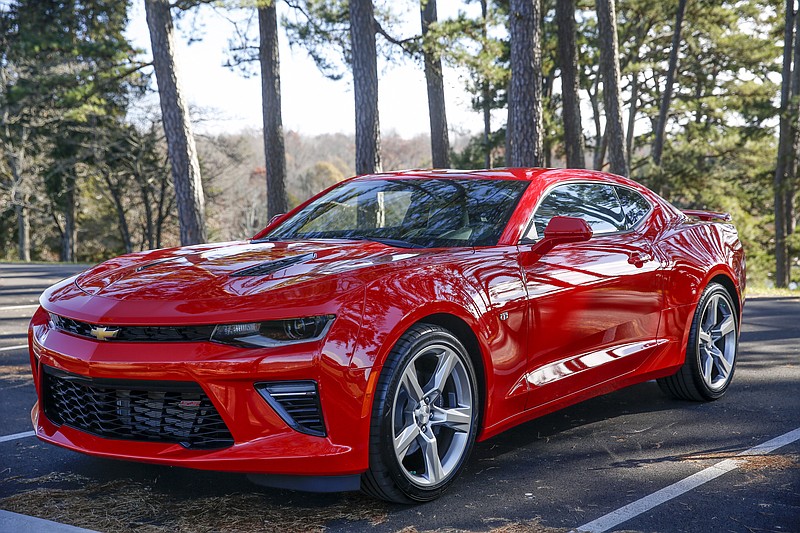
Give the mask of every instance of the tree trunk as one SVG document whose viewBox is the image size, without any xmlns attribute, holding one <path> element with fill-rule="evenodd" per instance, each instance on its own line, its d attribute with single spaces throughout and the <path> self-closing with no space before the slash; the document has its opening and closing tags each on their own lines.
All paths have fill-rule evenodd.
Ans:
<svg viewBox="0 0 800 533">
<path fill-rule="evenodd" d="M 788 277 L 786 269 L 787 260 L 785 204 L 785 200 L 783 192 L 786 169 L 790 158 L 792 147 L 792 129 L 789 114 L 789 101 L 791 94 L 791 80 L 794 12 L 794 0 L 785 0 L 785 18 L 781 93 L 780 108 L 779 141 L 778 154 L 774 179 L 775 237 L 775 250 L 776 262 L 775 283 L 776 287 L 786 287 L 788 283 Z"/>
<path fill-rule="evenodd" d="M 76 216 L 76 190 L 75 192 L 76 182 L 74 176 L 65 176 L 64 205 L 64 230 L 62 234 L 61 261 L 66 262 L 75 262 L 75 257 Z"/>
<path fill-rule="evenodd" d="M 441 55 L 425 45 L 424 52 L 424 67 L 427 89 L 431 136 L 431 143 L 432 163 L 434 168 L 450 168 L 449 154 L 450 148 L 449 143 L 444 90 Z M 437 7 L 436 0 L 420 0 L 421 21 L 423 40 L 428 33 L 430 25 L 437 22 Z"/>
<path fill-rule="evenodd" d="M 566 158 L 566 167 L 571 168 L 585 168 L 585 161 L 579 90 L 579 69 L 577 57 L 575 13 L 575 0 L 557 0 L 556 5 L 556 18 L 558 45 L 558 55 L 561 69 L 564 131 L 564 139 Z"/>
<path fill-rule="evenodd" d="M 593 170 L 601 170 L 604 164 L 605 150 L 605 137 L 600 118 L 599 89 L 600 74 L 599 71 L 594 81 L 594 92 L 588 91 L 593 114 L 593 121 L 595 129 L 595 140 L 593 154 Z"/>
<path fill-rule="evenodd" d="M 288 202 L 286 188 L 286 165 L 282 118 L 280 80 L 280 65 L 276 5 L 274 0 L 267 5 L 258 8 L 259 34 L 260 39 L 259 54 L 261 68 L 263 132 L 266 164 L 267 208 L 268 219 L 288 211 Z"/>
<path fill-rule="evenodd" d="M 629 111 L 626 144 L 626 155 L 628 163 L 632 161 L 632 156 L 634 140 L 634 132 L 636 117 L 638 106 L 638 93 L 639 89 L 638 78 L 638 72 L 634 71 L 632 74 L 631 83 L 631 96 L 629 106 Z"/>
<path fill-rule="evenodd" d="M 492 168 L 493 164 L 492 158 L 491 127 L 491 93 L 488 81 L 483 81 L 481 86 L 482 98 L 483 125 L 484 129 L 483 134 L 485 158 L 484 163 L 484 168 Z M 481 29 L 482 37 L 485 43 L 488 36 L 488 9 L 487 0 L 481 0 L 482 25 Z"/>
<path fill-rule="evenodd" d="M 657 166 L 661 165 L 662 156 L 666 123 L 670 107 L 677 64 L 680 45 L 682 23 L 687 0 L 679 0 L 678 10 L 676 16 L 668 65 L 665 88 L 662 97 L 654 138 L 652 150 L 652 157 L 653 161 Z"/>
<path fill-rule="evenodd" d="M 620 78 L 620 73 L 616 17 L 614 0 L 596 0 L 600 54 L 600 68 L 603 78 L 604 85 L 603 90 L 606 118 L 606 134 L 608 145 L 610 171 L 615 174 L 628 176 L 628 166 L 625 154 L 625 141 L 621 111 L 619 82 Z"/>
<path fill-rule="evenodd" d="M 547 112 L 547 116 L 555 116 L 556 110 L 554 107 L 555 102 L 552 96 L 553 81 L 555 77 L 553 68 L 549 73 L 542 77 L 542 93 L 543 110 Z M 542 146 L 541 165 L 545 168 L 552 168 L 552 144 L 553 140 L 546 127 L 543 119 L 542 124 Z"/>
<path fill-rule="evenodd" d="M 30 221 L 27 206 L 22 202 L 16 202 L 15 206 L 18 234 L 18 259 L 21 261 L 28 262 L 31 260 L 30 253 Z"/>
<path fill-rule="evenodd" d="M 206 240 L 205 225 L 204 200 L 199 163 L 191 127 L 188 106 L 184 98 L 180 87 L 174 54 L 174 33 L 169 0 L 145 0 L 146 15 L 153 53 L 153 61 L 159 93 L 163 122 L 175 188 L 179 219 L 181 245 L 202 243 Z"/>
<path fill-rule="evenodd" d="M 606 163 L 605 159 L 608 149 L 608 142 L 609 138 L 608 131 L 608 124 L 607 122 L 600 141 L 600 145 L 598 149 L 596 161 L 596 165 L 595 169 L 602 171 Z"/>
<path fill-rule="evenodd" d="M 782 192 L 784 204 L 785 234 L 788 238 L 794 231 L 794 189 L 798 164 L 800 160 L 800 38 L 796 37 L 794 41 L 793 63 L 788 114 L 789 118 L 789 129 L 792 140 L 792 148 L 787 156 L 786 173 L 783 183 Z M 792 260 L 790 247 L 786 242 L 785 275 L 787 283 L 791 281 L 791 266 Z M 795 15 L 794 28 L 795 35 L 800 35 L 800 16 Z"/>
<path fill-rule="evenodd" d="M 507 165 L 514 167 L 531 167 L 540 165 L 542 158 L 542 64 L 541 41 L 541 0 L 510 0 L 509 16 L 510 52 L 511 76 L 509 95 L 509 117 Z"/>
<path fill-rule="evenodd" d="M 17 231 L 18 257 L 20 261 L 30 262 L 30 222 L 28 209 L 27 205 L 28 201 L 28 195 L 23 193 L 20 189 L 24 187 L 24 177 L 26 170 L 26 149 L 25 144 L 28 138 L 27 132 L 23 131 L 21 145 L 17 150 L 12 150 L 7 154 L 7 163 L 11 173 L 12 185 L 11 201 L 14 206 L 17 222 Z"/>
<path fill-rule="evenodd" d="M 125 248 L 125 253 L 131 253 L 133 250 L 133 246 L 129 228 L 125 215 L 126 209 L 122 199 L 123 194 L 119 187 L 114 183 L 109 174 L 104 174 L 103 177 L 114 204 L 117 215 L 120 234 L 121 239 Z"/>
<path fill-rule="evenodd" d="M 174 196 L 172 198 L 168 198 L 168 182 L 162 179 L 160 183 L 158 200 L 156 204 L 157 209 L 156 214 L 155 234 L 156 248 L 162 248 L 162 239 L 164 226 L 172 207 Z"/>
<path fill-rule="evenodd" d="M 375 37 L 376 33 L 372 0 L 349 0 L 350 33 L 352 52 L 352 67 L 355 104 L 355 121 L 356 153 L 355 170 L 358 175 L 381 172 L 380 144 L 380 133 L 378 103 L 377 55 Z"/>
<path fill-rule="evenodd" d="M 144 211 L 145 218 L 144 223 L 143 240 L 146 244 L 148 249 L 155 249 L 155 233 L 154 226 L 153 207 L 151 202 L 150 187 L 145 177 L 142 176 L 137 165 L 136 169 L 133 174 L 134 180 L 137 184 Z"/>
</svg>

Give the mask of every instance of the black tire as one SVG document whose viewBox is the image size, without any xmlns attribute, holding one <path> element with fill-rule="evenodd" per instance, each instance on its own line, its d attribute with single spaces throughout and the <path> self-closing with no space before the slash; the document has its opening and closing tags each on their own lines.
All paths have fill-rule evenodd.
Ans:
<svg viewBox="0 0 800 533">
<path fill-rule="evenodd" d="M 439 497 L 455 480 L 469 457 L 477 435 L 480 407 L 476 376 L 473 365 L 462 343 L 449 331 L 439 326 L 421 323 L 413 326 L 403 334 L 391 351 L 383 368 L 376 388 L 371 419 L 369 450 L 370 469 L 362 475 L 361 484 L 362 491 L 374 497 L 396 503 L 407 504 L 430 501 Z M 415 431 L 420 432 L 403 451 L 396 451 L 395 439 L 399 426 L 401 434 Z M 414 389 L 406 384 L 406 372 L 413 372 L 418 379 L 424 397 L 417 401 L 407 389 Z M 454 366 L 438 394 L 438 389 L 428 387 L 437 381 L 436 370 L 442 369 L 441 374 L 446 373 L 445 356 Z M 444 415 L 447 409 L 463 417 L 457 429 L 450 428 L 449 415 Z M 431 450 L 438 451 L 440 458 L 438 468 L 428 468 Z M 421 466 L 422 474 L 408 466 L 416 461 Z M 430 366 L 435 361 L 429 380 L 422 382 Z M 432 447 L 429 439 L 432 435 L 436 444 Z M 441 349 L 441 355 L 434 359 L 436 351 Z M 447 473 L 438 479 L 437 473 Z M 457 364 L 450 358 L 455 355 Z M 463 425 L 469 420 L 468 429 Z"/>
<path fill-rule="evenodd" d="M 685 363 L 674 375 L 656 380 L 662 392 L 678 399 L 694 401 L 712 401 L 718 399 L 726 392 L 733 378 L 738 350 L 738 342 L 739 324 L 738 311 L 728 290 L 718 283 L 712 283 L 707 286 L 698 303 L 693 319 L 687 344 Z M 720 332 L 730 327 L 734 328 L 731 332 L 716 341 L 706 331 Z M 714 320 L 708 320 L 715 301 L 718 305 L 716 312 L 720 318 L 719 324 L 715 314 Z M 725 322 L 725 327 L 715 328 L 710 327 L 711 322 L 718 325 L 729 317 L 731 322 Z M 725 361 L 710 352 L 715 346 L 717 350 L 714 354 L 721 354 Z M 704 363 L 711 366 L 704 369 Z"/>
</svg>

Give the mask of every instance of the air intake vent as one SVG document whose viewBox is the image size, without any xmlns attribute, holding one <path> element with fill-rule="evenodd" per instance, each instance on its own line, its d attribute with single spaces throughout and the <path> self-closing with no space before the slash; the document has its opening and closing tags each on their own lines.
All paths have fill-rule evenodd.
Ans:
<svg viewBox="0 0 800 533">
<path fill-rule="evenodd" d="M 187 448 L 196 449 L 212 449 L 232 446 L 234 442 L 229 430 L 208 397 L 196 382 L 184 382 L 90 378 L 43 366 L 43 405 L 46 416 L 56 425 L 64 425 L 105 438 L 168 443 L 178 443 Z"/>
<path fill-rule="evenodd" d="M 277 260 L 265 262 L 230 274 L 231 276 L 236 277 L 263 276 L 268 275 L 291 266 L 297 264 L 312 260 L 316 258 L 316 253 L 309 253 L 305 254 L 301 254 Z"/>
<path fill-rule="evenodd" d="M 257 383 L 255 387 L 261 395 L 289 426 L 299 432 L 317 436 L 325 436 L 326 434 L 316 382 L 311 381 Z"/>
</svg>

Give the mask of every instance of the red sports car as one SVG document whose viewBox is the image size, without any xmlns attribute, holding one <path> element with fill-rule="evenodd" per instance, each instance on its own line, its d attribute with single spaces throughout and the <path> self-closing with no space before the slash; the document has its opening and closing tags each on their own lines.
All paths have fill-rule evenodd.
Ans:
<svg viewBox="0 0 800 533">
<path fill-rule="evenodd" d="M 188 467 L 248 473 L 263 484 L 314 490 L 362 490 L 389 501 L 410 502 L 434 499 L 453 482 L 477 440 L 487 439 L 513 426 L 602 393 L 654 378 L 673 397 L 700 401 L 717 399 L 727 390 L 734 372 L 745 281 L 745 259 L 737 233 L 726 214 L 679 210 L 643 186 L 622 177 L 582 170 L 499 169 L 488 171 L 410 171 L 356 177 L 332 187 L 272 223 L 251 240 L 136 253 L 111 260 L 47 289 L 29 328 L 30 356 L 39 400 L 31 413 L 37 436 L 44 441 L 91 455 Z"/>
</svg>

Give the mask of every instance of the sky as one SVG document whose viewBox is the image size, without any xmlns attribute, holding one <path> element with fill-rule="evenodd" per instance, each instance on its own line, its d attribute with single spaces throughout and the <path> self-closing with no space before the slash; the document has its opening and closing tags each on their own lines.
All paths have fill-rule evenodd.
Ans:
<svg viewBox="0 0 800 533">
<path fill-rule="evenodd" d="M 233 28 L 231 23 L 211 9 L 204 7 L 199 16 L 203 29 L 201 41 L 190 44 L 186 32 L 178 25 L 176 53 L 182 87 L 190 106 L 201 109 L 206 118 L 194 127 L 198 132 L 211 134 L 261 128 L 261 96 L 259 76 L 245 77 L 242 73 L 223 66 Z M 285 131 L 294 130 L 305 134 L 350 133 L 354 132 L 354 106 L 351 80 L 349 74 L 337 81 L 325 78 L 302 48 L 289 46 L 286 36 L 281 29 L 279 38 L 280 46 L 283 121 Z M 420 64 L 408 60 L 399 65 L 379 64 L 379 96 L 381 131 L 386 133 L 395 131 L 405 138 L 429 132 L 428 108 L 424 74 Z M 470 96 L 463 89 L 463 73 L 444 67 L 448 121 L 451 132 L 462 134 L 482 131 L 481 115 L 470 108 Z M 152 58 L 143 2 L 136 1 L 132 3 L 127 36 L 136 47 L 143 50 L 143 60 Z M 439 2 L 439 19 L 452 16 L 465 7 L 460 1 L 446 0 Z M 418 14 L 409 12 L 408 33 L 418 31 L 409 21 L 418 22 Z M 288 10 L 283 3 L 279 3 L 279 17 Z M 505 120 L 498 114 L 494 123 L 498 125 Z M 154 95 L 152 105 L 157 105 Z"/>
</svg>

